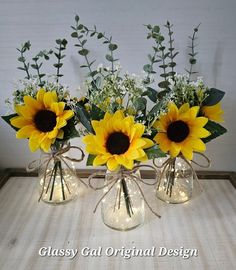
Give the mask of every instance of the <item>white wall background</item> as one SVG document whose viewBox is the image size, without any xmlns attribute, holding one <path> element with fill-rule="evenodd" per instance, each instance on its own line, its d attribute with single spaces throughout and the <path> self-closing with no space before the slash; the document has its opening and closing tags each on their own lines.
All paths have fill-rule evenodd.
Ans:
<svg viewBox="0 0 236 270">
<path fill-rule="evenodd" d="M 53 47 L 55 38 L 65 37 L 71 42 L 68 47 L 66 60 L 63 71 L 65 75 L 62 81 L 70 86 L 73 94 L 80 95 L 76 90 L 77 86 L 83 83 L 84 72 L 78 69 L 83 59 L 78 56 L 70 38 L 70 26 L 74 21 L 74 16 L 77 12 L 83 22 L 91 27 L 96 24 L 97 28 L 112 34 L 114 40 L 119 44 L 119 56 L 121 64 L 125 71 L 140 73 L 146 61 L 146 55 L 150 52 L 151 44 L 145 39 L 146 33 L 143 24 L 151 23 L 163 25 L 167 19 L 174 23 L 176 47 L 181 52 L 177 59 L 178 65 L 178 72 L 182 72 L 187 63 L 187 55 L 186 46 L 188 42 L 187 36 L 191 34 L 192 28 L 201 22 L 198 52 L 199 63 L 197 67 L 209 86 L 218 88 L 227 91 L 223 104 L 225 111 L 225 126 L 229 132 L 225 135 L 208 144 L 207 149 L 207 155 L 212 158 L 212 170 L 236 170 L 236 131 L 235 118 L 236 88 L 235 84 L 236 56 L 236 0 L 171 0 L 135 0 L 98 0 L 0 0 L 0 115 L 5 114 L 7 109 L 4 104 L 4 100 L 11 95 L 14 80 L 24 77 L 24 73 L 16 68 L 18 64 L 16 60 L 18 55 L 16 49 L 22 42 L 30 40 L 32 44 L 32 53 L 36 53 L 41 49 Z M 0 119 L 0 168 L 13 167 L 23 167 L 38 154 L 31 154 L 27 146 L 27 140 L 16 140 L 14 131 Z M 101 63 L 104 50 L 92 41 L 89 46 L 93 56 Z M 81 143 L 77 139 L 74 143 Z"/>
</svg>

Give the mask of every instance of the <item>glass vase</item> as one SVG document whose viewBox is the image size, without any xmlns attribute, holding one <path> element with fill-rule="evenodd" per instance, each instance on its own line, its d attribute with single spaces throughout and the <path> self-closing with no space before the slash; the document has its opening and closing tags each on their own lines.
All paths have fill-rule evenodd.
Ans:
<svg viewBox="0 0 236 270">
<path fill-rule="evenodd" d="M 39 171 L 39 189 L 40 199 L 47 203 L 52 204 L 61 204 L 66 203 L 76 198 L 78 194 L 79 186 L 79 182 L 76 176 L 76 171 L 73 162 L 72 162 L 64 157 L 70 155 L 69 151 L 67 151 L 61 155 L 59 153 L 64 148 L 69 146 L 69 143 L 63 144 L 52 145 L 50 153 L 41 152 Z"/>
<path fill-rule="evenodd" d="M 132 178 L 133 175 L 140 178 L 140 171 L 138 170 L 134 173 L 127 174 L 123 174 L 121 170 L 117 172 L 113 172 L 107 171 L 105 181 L 103 192 L 107 193 L 102 201 L 101 208 L 102 217 L 104 224 L 111 228 L 116 230 L 125 231 L 133 229 L 143 224 L 145 217 L 145 210 L 143 197 L 141 195 L 140 191 Z M 114 185 L 109 192 L 108 191 L 113 184 Z"/>
<path fill-rule="evenodd" d="M 159 182 L 157 187 L 156 196 L 163 201 L 176 204 L 179 203 L 183 203 L 187 201 L 192 197 L 193 187 L 193 174 L 192 170 L 189 165 L 184 159 L 180 157 L 174 158 L 169 158 L 168 166 L 162 166 L 167 159 L 163 158 L 159 158 L 156 164 L 159 168 L 162 167 L 160 174 Z"/>
</svg>

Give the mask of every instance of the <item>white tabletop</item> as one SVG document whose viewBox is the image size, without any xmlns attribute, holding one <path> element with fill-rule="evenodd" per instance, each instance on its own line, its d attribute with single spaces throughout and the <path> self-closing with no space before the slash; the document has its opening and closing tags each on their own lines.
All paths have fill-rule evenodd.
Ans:
<svg viewBox="0 0 236 270">
<path fill-rule="evenodd" d="M 181 270 L 185 269 L 198 270 L 202 269 L 223 270 L 235 269 L 236 261 L 236 191 L 228 180 L 201 180 L 205 192 L 195 194 L 192 200 L 184 204 L 176 205 L 169 205 L 161 202 L 155 198 L 154 193 L 150 192 L 148 198 L 153 208 L 161 213 L 163 218 L 159 219 L 147 212 L 146 221 L 143 226 L 127 232 L 122 232 L 111 230 L 103 224 L 100 213 L 100 209 L 93 215 L 93 209 L 101 194 L 100 192 L 88 191 L 81 197 L 76 200 L 65 205 L 55 206 L 48 205 L 42 202 L 38 203 L 37 178 L 29 177 L 11 177 L 0 191 L 0 270 L 72 270 L 101 269 L 105 270 L 122 269 L 136 270 L 141 269 Z M 115 249 L 155 249 L 154 256 L 146 257 L 132 257 L 128 259 L 120 255 L 108 257 L 105 253 L 108 247 Z M 78 250 L 78 254 L 72 259 L 65 257 L 41 257 L 38 252 L 42 247 L 56 249 L 69 249 Z M 180 256 L 159 256 L 160 247 L 168 249 L 197 249 L 199 255 L 185 259 Z M 95 257 L 90 256 L 86 257 L 81 254 L 82 250 L 87 247 L 93 249 L 101 248 L 101 256 Z"/>
</svg>

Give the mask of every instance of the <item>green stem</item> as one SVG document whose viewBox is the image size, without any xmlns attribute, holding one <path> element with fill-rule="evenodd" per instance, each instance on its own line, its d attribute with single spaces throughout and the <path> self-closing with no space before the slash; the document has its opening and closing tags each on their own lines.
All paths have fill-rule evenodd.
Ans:
<svg viewBox="0 0 236 270">
<path fill-rule="evenodd" d="M 127 212 L 130 217 L 134 214 L 132 209 L 132 205 L 128 189 L 125 179 L 123 178 L 121 181 L 123 193 L 125 201 L 126 207 Z"/>
<path fill-rule="evenodd" d="M 57 174 L 58 165 L 58 161 L 57 160 L 54 166 L 54 172 L 52 186 L 49 200 L 51 201 L 53 196 L 55 182 Z"/>
<path fill-rule="evenodd" d="M 59 46 L 58 55 L 59 55 L 58 60 L 58 64 L 57 62 L 58 65 L 57 70 L 57 74 L 56 77 L 57 75 L 57 80 L 56 80 L 58 84 L 60 71 L 60 67 L 61 61 L 60 63 L 61 59 L 61 43 Z"/>
<path fill-rule="evenodd" d="M 64 179 L 62 169 L 61 161 L 59 161 L 58 165 L 59 165 L 60 176 L 62 191 L 62 195 L 64 201 L 65 199 L 64 182 L 63 184 Z"/>
<path fill-rule="evenodd" d="M 30 75 L 29 72 L 27 64 L 26 66 L 26 61 L 25 60 L 23 62 L 25 70 L 27 75 L 27 79 L 30 79 Z M 21 57 L 24 59 L 25 59 L 24 55 L 22 51 L 19 53 L 21 53 Z"/>
</svg>

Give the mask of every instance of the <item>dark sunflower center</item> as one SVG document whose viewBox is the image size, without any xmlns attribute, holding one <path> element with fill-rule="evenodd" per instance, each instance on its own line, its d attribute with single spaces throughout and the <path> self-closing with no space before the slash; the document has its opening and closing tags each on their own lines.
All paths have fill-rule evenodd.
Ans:
<svg viewBox="0 0 236 270">
<path fill-rule="evenodd" d="M 184 122 L 180 120 L 173 122 L 168 126 L 167 133 L 167 137 L 172 141 L 177 142 L 181 142 L 186 139 L 189 134 L 189 129 L 188 125 Z"/>
<path fill-rule="evenodd" d="M 114 154 L 120 155 L 121 154 L 125 153 L 128 149 L 130 145 L 129 138 L 128 136 L 121 132 L 115 132 L 111 134 L 108 137 L 106 144 L 106 148 L 109 153 Z"/>
<path fill-rule="evenodd" d="M 38 130 L 42 132 L 49 132 L 53 130 L 56 125 L 56 114 L 53 112 L 49 110 L 40 110 L 42 111 L 38 111 L 34 117 L 34 122 Z"/>
</svg>

